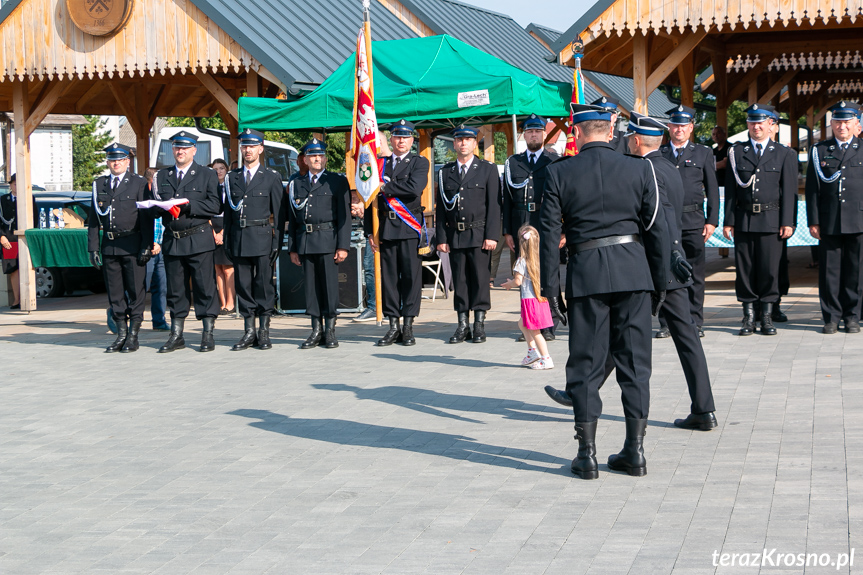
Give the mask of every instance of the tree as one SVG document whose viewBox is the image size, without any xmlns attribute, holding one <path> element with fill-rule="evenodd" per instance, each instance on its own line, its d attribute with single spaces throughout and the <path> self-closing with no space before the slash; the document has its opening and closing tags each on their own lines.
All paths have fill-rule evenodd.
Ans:
<svg viewBox="0 0 863 575">
<path fill-rule="evenodd" d="M 87 124 L 72 126 L 73 185 L 74 189 L 79 190 L 91 189 L 93 180 L 104 172 L 106 168 L 103 149 L 112 142 L 110 133 L 103 131 L 106 123 L 97 116 L 86 115 Z"/>
</svg>

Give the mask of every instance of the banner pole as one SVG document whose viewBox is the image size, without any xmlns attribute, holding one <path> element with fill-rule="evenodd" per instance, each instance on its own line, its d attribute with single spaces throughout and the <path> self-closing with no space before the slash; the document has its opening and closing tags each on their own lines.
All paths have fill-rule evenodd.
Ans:
<svg viewBox="0 0 863 575">
<path fill-rule="evenodd" d="M 376 196 L 372 204 L 372 222 L 373 240 L 376 247 L 374 257 L 376 321 L 378 325 L 382 325 L 382 292 L 380 247 L 379 227 L 380 229 L 378 203 Z M 364 3 L 363 21 L 364 29 L 364 36 L 366 51 L 366 57 L 368 64 L 370 95 L 374 101 L 373 65 L 371 35 L 370 18 L 368 5 Z"/>
</svg>

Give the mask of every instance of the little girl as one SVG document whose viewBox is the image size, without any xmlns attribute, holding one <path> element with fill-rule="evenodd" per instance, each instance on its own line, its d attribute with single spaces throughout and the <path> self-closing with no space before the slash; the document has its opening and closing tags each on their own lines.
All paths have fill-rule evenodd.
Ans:
<svg viewBox="0 0 863 575">
<path fill-rule="evenodd" d="M 513 268 L 514 279 L 507 280 L 502 286 L 507 289 L 520 285 L 521 305 L 521 316 L 518 324 L 528 345 L 528 354 L 520 363 L 533 369 L 553 369 L 553 362 L 548 353 L 547 344 L 539 330 L 553 326 L 549 305 L 546 298 L 539 296 L 535 293 L 534 286 L 539 284 L 539 235 L 536 229 L 529 225 L 524 225 L 519 230 L 520 255 Z"/>
</svg>

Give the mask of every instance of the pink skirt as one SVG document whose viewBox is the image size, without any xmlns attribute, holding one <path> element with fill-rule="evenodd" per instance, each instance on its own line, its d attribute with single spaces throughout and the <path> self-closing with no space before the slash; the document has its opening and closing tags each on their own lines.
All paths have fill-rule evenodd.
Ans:
<svg viewBox="0 0 863 575">
<path fill-rule="evenodd" d="M 549 301 L 540 302 L 535 298 L 526 298 L 521 300 L 521 316 L 522 322 L 526 329 L 533 330 L 538 330 L 552 327 L 553 323 L 548 302 Z"/>
</svg>

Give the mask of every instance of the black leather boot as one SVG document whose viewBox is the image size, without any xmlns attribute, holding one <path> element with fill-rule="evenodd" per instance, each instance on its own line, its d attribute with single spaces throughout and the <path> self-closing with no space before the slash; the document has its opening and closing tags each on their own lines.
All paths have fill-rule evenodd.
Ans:
<svg viewBox="0 0 863 575">
<path fill-rule="evenodd" d="M 401 337 L 401 332 L 399 324 L 399 317 L 389 317 L 389 329 L 383 337 L 377 341 L 377 346 L 387 346 L 391 345 Z"/>
<path fill-rule="evenodd" d="M 129 333 L 126 339 L 126 341 L 121 351 L 123 353 L 136 352 L 139 348 L 139 344 L 138 337 L 142 321 L 141 319 L 132 319 L 130 322 Z"/>
<path fill-rule="evenodd" d="M 244 350 L 257 344 L 257 335 L 255 329 L 255 319 L 253 315 L 249 317 L 244 317 L 244 334 L 238 342 L 232 346 L 231 351 L 237 351 Z"/>
<path fill-rule="evenodd" d="M 199 350 L 201 352 L 208 352 L 214 350 L 214 337 L 213 333 L 215 321 L 215 317 L 205 317 L 202 321 L 203 327 L 201 343 Z"/>
<path fill-rule="evenodd" d="M 449 343 L 454 344 L 463 342 L 467 339 L 471 339 L 471 332 L 468 325 L 469 319 L 469 312 L 458 312 L 458 326 L 452 337 L 449 339 Z"/>
<path fill-rule="evenodd" d="M 414 317 L 404 317 L 403 321 L 403 325 L 401 337 L 401 341 L 402 345 L 407 346 L 412 346 L 416 344 L 416 341 L 413 334 L 413 325 Z"/>
<path fill-rule="evenodd" d="M 482 343 L 486 342 L 486 334 L 484 328 L 484 324 L 486 313 L 484 310 L 476 310 L 474 313 L 473 336 L 472 343 Z"/>
<path fill-rule="evenodd" d="M 168 353 L 185 347 L 185 343 L 183 335 L 184 325 L 185 318 L 176 318 L 172 317 L 171 333 L 167 342 L 159 349 L 159 353 Z"/>
<path fill-rule="evenodd" d="M 595 440 L 597 421 L 591 422 L 576 422 L 575 427 L 576 433 L 575 438 L 579 443 L 579 448 L 576 458 L 572 460 L 571 467 L 572 473 L 583 479 L 598 479 L 598 464 L 595 456 L 596 452 Z"/>
<path fill-rule="evenodd" d="M 544 328 L 540 330 L 541 334 L 546 341 L 547 342 L 555 341 L 555 335 L 550 328 Z"/>
<path fill-rule="evenodd" d="M 777 331 L 773 323 L 772 315 L 773 313 L 773 303 L 762 302 L 762 313 L 760 321 L 762 335 L 776 335 Z"/>
<path fill-rule="evenodd" d="M 742 326 L 739 332 L 739 336 L 744 336 L 753 335 L 755 328 L 755 317 L 754 302 L 744 302 L 743 305 L 744 314 Z"/>
<path fill-rule="evenodd" d="M 626 430 L 626 437 L 623 449 L 620 453 L 609 456 L 608 461 L 608 467 L 613 470 L 625 472 L 632 476 L 643 476 L 647 474 L 646 463 L 643 451 L 643 438 L 646 431 L 647 419 L 640 419 L 626 418 L 625 422 Z"/>
<path fill-rule="evenodd" d="M 339 347 L 339 344 L 335 334 L 336 317 L 325 317 L 324 348 L 331 349 Z"/>
<path fill-rule="evenodd" d="M 781 302 L 781 298 L 776 301 L 773 307 L 772 316 L 772 321 L 782 323 L 788 321 L 787 315 L 781 311 L 780 306 Z"/>
<path fill-rule="evenodd" d="M 257 336 L 258 343 L 257 344 L 258 349 L 263 350 L 267 350 L 272 348 L 272 345 L 269 334 L 269 330 L 271 317 L 270 315 L 264 315 L 258 317 L 259 325 Z"/>
<path fill-rule="evenodd" d="M 305 342 L 301 345 L 301 349 L 310 349 L 316 347 L 320 344 L 323 335 L 322 318 L 313 316 L 311 318 L 312 332 Z"/>
<path fill-rule="evenodd" d="M 119 351 L 124 347 L 128 334 L 128 322 L 125 318 L 122 320 L 115 320 L 117 327 L 117 336 L 114 342 L 105 349 L 106 353 L 114 353 Z"/>
</svg>

